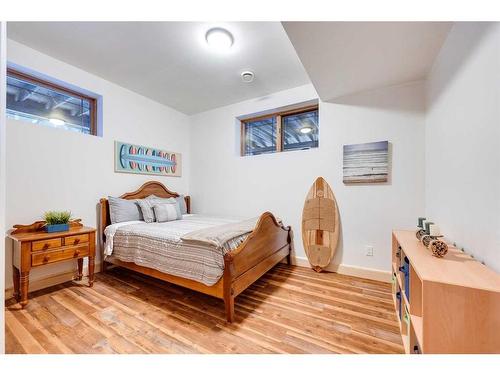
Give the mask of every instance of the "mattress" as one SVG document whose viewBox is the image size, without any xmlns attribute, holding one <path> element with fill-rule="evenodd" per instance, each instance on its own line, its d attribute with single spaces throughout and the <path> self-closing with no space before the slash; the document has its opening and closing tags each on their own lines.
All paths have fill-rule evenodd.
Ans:
<svg viewBox="0 0 500 375">
<path fill-rule="evenodd" d="M 248 234 L 241 235 L 229 240 L 219 247 L 182 241 L 181 237 L 191 232 L 212 227 L 239 222 L 237 219 L 220 218 L 194 214 L 183 215 L 182 219 L 163 223 L 146 223 L 142 221 L 127 222 L 110 225 L 105 230 L 106 239 L 105 248 L 106 259 L 110 260 L 114 258 L 126 262 L 132 262 L 138 265 L 154 269 L 164 273 L 197 281 L 209 286 L 213 285 L 223 276 L 224 264 L 223 257 L 227 252 L 236 248 L 244 241 Z"/>
</svg>

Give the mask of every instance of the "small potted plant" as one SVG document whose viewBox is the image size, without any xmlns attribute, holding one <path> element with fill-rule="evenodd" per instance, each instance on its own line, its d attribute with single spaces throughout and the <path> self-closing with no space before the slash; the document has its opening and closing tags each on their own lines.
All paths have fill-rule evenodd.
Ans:
<svg viewBox="0 0 500 375">
<path fill-rule="evenodd" d="M 45 231 L 50 233 L 54 232 L 69 231 L 69 223 L 71 216 L 71 211 L 49 211 L 44 214 L 44 219 L 46 223 L 45 226 Z"/>
</svg>

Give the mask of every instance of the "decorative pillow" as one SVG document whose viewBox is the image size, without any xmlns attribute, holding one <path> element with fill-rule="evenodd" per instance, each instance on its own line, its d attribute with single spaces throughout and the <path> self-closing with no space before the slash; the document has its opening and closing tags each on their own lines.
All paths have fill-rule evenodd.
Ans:
<svg viewBox="0 0 500 375">
<path fill-rule="evenodd" d="M 164 203 L 156 204 L 153 208 L 157 222 L 165 222 L 177 220 L 179 219 L 178 205 L 176 201 L 169 203 Z"/>
<path fill-rule="evenodd" d="M 113 224 L 121 222 L 130 221 L 143 220 L 143 216 L 140 208 L 136 200 L 128 200 L 120 198 L 108 196 L 111 223 Z"/>
<path fill-rule="evenodd" d="M 181 214 L 183 215 L 187 214 L 187 208 L 185 199 L 184 195 L 178 195 L 180 196 L 175 198 L 180 208 Z"/>
<path fill-rule="evenodd" d="M 177 203 L 178 219 L 182 219 L 182 212 L 181 208 L 178 203 L 177 198 L 172 197 L 170 198 L 164 198 L 158 197 L 154 195 L 151 195 L 145 198 L 155 203 L 151 206 L 153 206 L 157 204 L 170 203 Z"/>
<path fill-rule="evenodd" d="M 156 203 L 153 199 L 148 199 L 151 197 L 149 197 L 145 199 L 138 200 L 138 204 L 142 213 L 144 220 L 146 223 L 150 223 L 155 221 L 155 216 L 154 212 L 153 207 Z"/>
</svg>

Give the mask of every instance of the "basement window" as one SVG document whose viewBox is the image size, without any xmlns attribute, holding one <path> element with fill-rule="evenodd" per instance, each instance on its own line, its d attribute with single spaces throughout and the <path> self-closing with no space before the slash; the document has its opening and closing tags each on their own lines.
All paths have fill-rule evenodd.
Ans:
<svg viewBox="0 0 500 375">
<path fill-rule="evenodd" d="M 66 88 L 52 82 L 9 68 L 7 72 L 7 118 L 25 121 L 39 125 L 52 127 L 85 134 L 97 135 L 96 115 L 97 111 L 97 99 L 80 92 Z"/>
<path fill-rule="evenodd" d="M 245 156 L 279 152 L 293 150 L 301 150 L 313 148 L 317 148 L 319 145 L 318 135 L 319 131 L 319 126 L 318 105 L 314 105 L 285 111 L 275 112 L 270 114 L 257 117 L 246 118 L 241 121 L 241 155 Z"/>
</svg>

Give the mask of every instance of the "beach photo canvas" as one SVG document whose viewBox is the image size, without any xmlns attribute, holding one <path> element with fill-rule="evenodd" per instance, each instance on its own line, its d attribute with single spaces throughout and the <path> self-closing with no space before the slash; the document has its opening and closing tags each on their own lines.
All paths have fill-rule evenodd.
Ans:
<svg viewBox="0 0 500 375">
<path fill-rule="evenodd" d="M 389 141 L 380 141 L 360 144 L 344 145 L 343 150 L 343 183 L 369 183 L 388 182 L 389 156 Z"/>
</svg>

